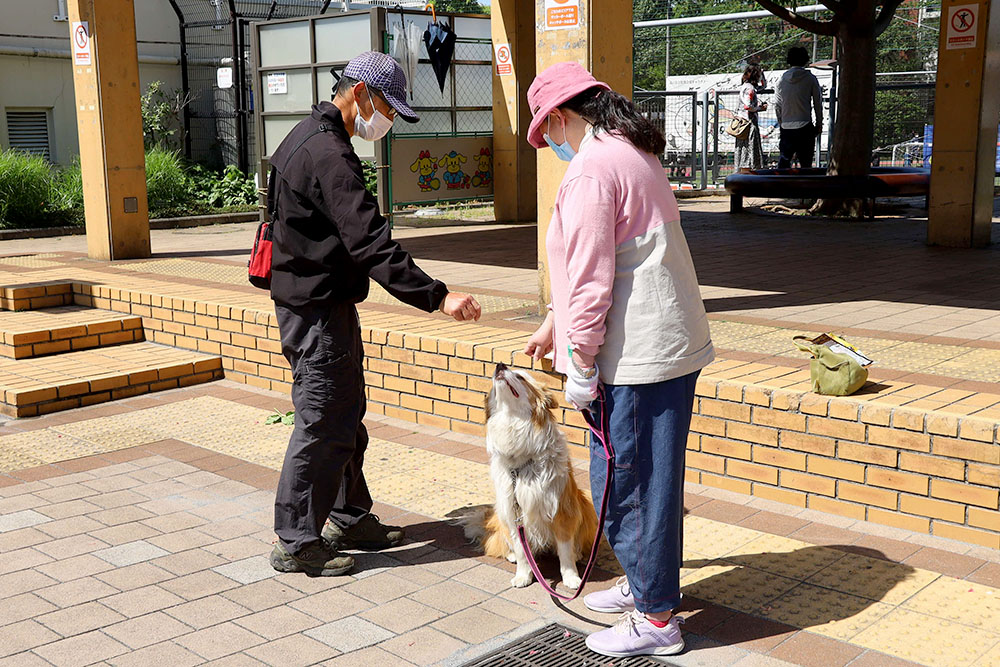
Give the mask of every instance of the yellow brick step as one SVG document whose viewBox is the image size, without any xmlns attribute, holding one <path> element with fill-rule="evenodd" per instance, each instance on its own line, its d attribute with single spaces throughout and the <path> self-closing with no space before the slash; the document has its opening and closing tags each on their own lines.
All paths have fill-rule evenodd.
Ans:
<svg viewBox="0 0 1000 667">
<path fill-rule="evenodd" d="M 22 311 L 4 314 L 0 319 L 0 356 L 12 359 L 23 359 L 86 349 L 144 341 L 142 317 L 80 306 L 63 306 L 38 310 Z"/>
<path fill-rule="evenodd" d="M 0 310 L 21 311 L 69 305 L 73 303 L 72 281 L 44 281 L 20 283 L 11 285 L 0 285 Z"/>
<path fill-rule="evenodd" d="M 11 417 L 28 417 L 169 389 L 221 379 L 223 374 L 221 357 L 144 342 L 21 360 L 0 359 L 0 412 Z"/>
</svg>

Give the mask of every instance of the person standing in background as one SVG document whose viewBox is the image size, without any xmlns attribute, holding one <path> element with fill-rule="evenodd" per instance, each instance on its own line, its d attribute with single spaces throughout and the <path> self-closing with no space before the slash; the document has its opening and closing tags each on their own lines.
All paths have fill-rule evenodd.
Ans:
<svg viewBox="0 0 1000 667">
<path fill-rule="evenodd" d="M 787 54 L 787 62 L 792 67 L 783 74 L 776 87 L 774 104 L 777 121 L 780 129 L 779 150 L 780 154 L 778 169 L 787 169 L 791 167 L 793 158 L 797 157 L 802 168 L 812 168 L 815 149 L 815 140 L 822 130 L 822 99 L 820 85 L 815 75 L 808 71 L 805 67 L 809 59 L 807 50 L 802 47 L 792 47 Z M 810 102 L 815 116 L 815 124 L 810 113 Z"/>
<path fill-rule="evenodd" d="M 763 165 L 763 156 L 762 143 L 758 123 L 758 113 L 767 109 L 767 103 L 760 101 L 758 90 L 764 79 L 763 71 L 760 65 L 751 64 L 746 67 L 742 77 L 742 85 L 736 116 L 750 120 L 750 128 L 741 139 L 737 137 L 734 156 L 735 160 L 735 166 L 738 171 L 760 169 Z"/>
</svg>

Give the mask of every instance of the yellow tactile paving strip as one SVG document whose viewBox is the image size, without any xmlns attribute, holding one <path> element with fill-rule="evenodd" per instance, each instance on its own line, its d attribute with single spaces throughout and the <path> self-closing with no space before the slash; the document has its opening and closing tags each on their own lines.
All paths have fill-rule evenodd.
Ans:
<svg viewBox="0 0 1000 667">
<path fill-rule="evenodd" d="M 689 595 L 846 642 L 930 666 L 985 666 L 1000 664 L 1000 590 L 904 565 L 790 539 L 691 515 L 685 521 L 685 568 L 682 573 L 683 590 Z M 280 467 L 289 428 L 263 424 L 269 411 L 211 397 L 200 397 L 127 413 L 0 437 L 0 472 L 173 438 L 274 469 Z M 379 500 L 442 520 L 460 508 L 492 502 L 487 465 L 373 438 L 366 459 L 366 477 Z"/>
<path fill-rule="evenodd" d="M 61 255 L 54 253 L 23 255 L 7 257 L 0 257 L 0 265 L 13 266 L 24 268 L 45 268 L 61 266 L 62 262 L 46 259 L 52 257 L 58 257 Z"/>
</svg>

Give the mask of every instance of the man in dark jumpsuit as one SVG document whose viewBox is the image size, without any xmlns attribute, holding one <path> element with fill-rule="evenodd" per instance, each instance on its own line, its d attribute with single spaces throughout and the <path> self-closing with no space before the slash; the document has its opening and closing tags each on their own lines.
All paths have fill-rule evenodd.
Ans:
<svg viewBox="0 0 1000 667">
<path fill-rule="evenodd" d="M 386 135 L 397 115 L 412 123 L 419 119 L 405 101 L 406 78 L 400 66 L 386 54 L 367 52 L 350 61 L 338 82 L 332 102 L 322 102 L 290 132 L 272 156 L 268 198 L 273 217 L 272 295 L 279 324 L 283 352 L 293 371 L 292 401 L 296 410 L 295 424 L 284 460 L 275 500 L 275 531 L 279 539 L 269 558 L 275 570 L 327 576 L 346 574 L 354 565 L 354 557 L 338 552 L 338 548 L 383 549 L 402 542 L 402 529 L 384 525 L 370 512 L 373 503 L 361 468 L 369 436 L 362 421 L 365 411 L 362 344 L 356 304 L 367 298 L 370 277 L 399 300 L 428 312 L 438 310 L 459 320 L 479 319 L 481 307 L 471 295 L 449 292 L 446 285 L 427 276 L 390 236 L 389 225 L 365 187 L 361 163 L 351 144 L 351 136 L 374 141 Z"/>
</svg>

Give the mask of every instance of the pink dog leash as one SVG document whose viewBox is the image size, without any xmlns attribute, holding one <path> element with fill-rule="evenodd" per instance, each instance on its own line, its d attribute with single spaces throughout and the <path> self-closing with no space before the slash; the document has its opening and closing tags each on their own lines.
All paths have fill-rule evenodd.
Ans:
<svg viewBox="0 0 1000 667">
<path fill-rule="evenodd" d="M 607 506 L 613 478 L 615 454 L 608 435 L 607 414 L 602 404 L 600 411 L 600 425 L 595 424 L 594 415 L 588 410 L 583 410 L 582 415 L 594 434 L 602 445 L 605 451 L 608 466 L 605 485 L 600 508 L 598 526 L 587 564 L 583 573 L 580 586 L 572 596 L 566 596 L 559 593 L 550 586 L 542 575 L 534 558 L 526 537 L 522 519 L 518 512 L 517 527 L 518 537 L 530 567 L 536 579 L 540 583 L 544 590 L 552 596 L 568 602 L 577 598 L 582 591 L 590 575 L 596 560 L 600 542 L 603 532 L 607 510 Z M 604 404 L 604 389 L 602 385 L 597 401 Z"/>
</svg>

